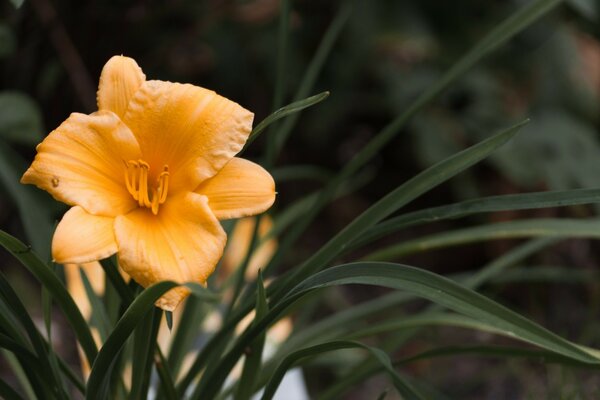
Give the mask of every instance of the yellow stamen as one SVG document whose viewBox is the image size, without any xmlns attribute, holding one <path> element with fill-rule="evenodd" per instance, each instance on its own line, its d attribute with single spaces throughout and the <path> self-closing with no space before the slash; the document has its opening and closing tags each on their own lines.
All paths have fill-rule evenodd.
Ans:
<svg viewBox="0 0 600 400">
<path fill-rule="evenodd" d="M 142 160 L 135 161 L 131 160 L 126 163 L 125 176 L 125 182 L 127 190 L 138 203 L 139 207 L 145 207 L 150 208 L 153 214 L 158 214 L 159 205 L 164 203 L 167 197 L 168 191 L 169 173 L 168 166 L 165 165 L 154 186 L 150 187 L 148 183 L 149 172 L 150 168 L 149 164 Z"/>
</svg>

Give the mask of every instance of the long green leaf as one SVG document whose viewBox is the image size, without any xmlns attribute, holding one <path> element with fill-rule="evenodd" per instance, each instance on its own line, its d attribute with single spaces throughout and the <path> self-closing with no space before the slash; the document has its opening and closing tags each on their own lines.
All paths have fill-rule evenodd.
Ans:
<svg viewBox="0 0 600 400">
<path fill-rule="evenodd" d="M 3 273 L 0 272 L 0 296 L 10 309 L 23 327 L 29 338 L 37 355 L 37 361 L 42 368 L 44 379 L 47 379 L 52 389 L 51 396 L 65 399 L 66 395 L 58 366 L 58 364 L 51 361 L 50 350 L 46 345 L 44 340 L 34 323 L 25 307 L 17 294 L 12 288 L 6 279 Z"/>
<path fill-rule="evenodd" d="M 598 367 L 583 363 L 578 362 L 570 358 L 562 356 L 552 352 L 546 351 L 526 349 L 519 347 L 497 346 L 450 346 L 437 348 L 419 353 L 413 356 L 393 362 L 395 366 L 404 365 L 416 361 L 440 357 L 444 357 L 460 355 L 471 355 L 492 357 L 505 358 L 524 358 L 539 361 L 546 363 L 554 363 L 569 366 L 584 367 L 587 369 L 598 369 Z"/>
<path fill-rule="evenodd" d="M 256 338 L 251 345 L 246 355 L 242 373 L 234 399 L 237 400 L 249 400 L 252 396 L 255 390 L 256 378 L 260 370 L 264 345 L 266 336 L 266 332 L 264 332 Z M 259 270 L 255 320 L 260 320 L 265 316 L 268 311 L 266 295 L 262 278 L 262 274 Z"/>
<path fill-rule="evenodd" d="M 41 255 L 43 259 L 49 259 L 50 253 L 50 241 L 54 226 L 54 220 L 46 204 L 44 204 L 44 194 L 40 193 L 37 189 L 31 186 L 23 185 L 19 183 L 20 176 L 27 167 L 25 161 L 20 158 L 21 157 L 0 140 L 0 181 L 11 197 L 18 209 L 20 220 L 23 224 L 28 239 L 37 253 Z"/>
<path fill-rule="evenodd" d="M 351 6 L 345 3 L 338 12 L 325 33 L 310 63 L 303 76 L 297 92 L 294 99 L 299 100 L 308 96 L 314 86 L 319 75 L 323 67 L 351 13 Z M 284 122 L 281 127 L 272 135 L 273 143 L 267 149 L 267 165 L 272 164 L 283 147 L 298 119 L 299 114 L 295 114 Z"/>
<path fill-rule="evenodd" d="M 413 104 L 384 128 L 381 132 L 359 151 L 321 193 L 318 199 L 291 234 L 281 244 L 282 251 L 287 252 L 293 243 L 306 229 L 322 209 L 331 199 L 340 185 L 355 174 L 387 145 L 414 115 L 427 105 L 480 60 L 489 54 L 503 43 L 529 26 L 559 4 L 562 0 L 537 0 L 526 5 L 499 24 L 489 33 L 485 36 L 463 56 L 435 83 L 418 97 Z M 274 256 L 272 263 L 279 262 L 279 258 Z M 270 265 L 264 269 L 271 270 Z"/>
<path fill-rule="evenodd" d="M 276 288 L 272 298 L 276 301 L 282 297 L 295 285 L 303 279 L 323 267 L 341 253 L 351 241 L 357 238 L 360 234 L 420 195 L 483 159 L 514 136 L 524 123 L 521 123 L 495 135 L 433 166 L 401 185 L 364 212 L 308 259 L 285 277 L 270 286 Z M 225 335 L 222 334 L 211 339 L 210 343 L 200 354 L 178 387 L 180 394 L 190 384 L 193 378 L 209 360 L 214 359 L 213 351 L 222 347 L 225 343 Z M 249 309 L 240 307 L 237 311 L 223 327 L 222 331 L 230 331 Z M 210 381 L 212 374 L 205 372 L 203 379 Z M 210 368 L 217 368 L 213 363 Z"/>
<path fill-rule="evenodd" d="M 30 399 L 34 399 L 36 397 L 35 392 L 29 379 L 28 375 L 31 374 L 31 371 L 25 371 L 18 358 L 13 353 L 3 348 L 0 349 L 0 353 L 6 360 L 7 364 L 19 383 L 26 397 Z"/>
<path fill-rule="evenodd" d="M 97 348 L 86 321 L 81 314 L 77 306 L 62 283 L 54 273 L 32 252 L 31 248 L 25 245 L 17 239 L 11 236 L 4 231 L 0 231 L 0 245 L 8 251 L 24 265 L 49 291 L 56 302 L 60 307 L 71 325 L 86 356 L 88 362 L 93 363 L 97 353 Z"/>
<path fill-rule="evenodd" d="M 152 370 L 152 366 L 154 359 L 155 348 L 157 345 L 156 340 L 162 317 L 162 310 L 154 307 L 154 310 L 147 313 L 135 330 L 134 337 L 132 361 L 133 361 L 131 390 L 129 396 L 129 400 L 142 400 L 148 398 L 148 392 Z"/>
<path fill-rule="evenodd" d="M 462 286 L 448 279 L 428 271 L 399 264 L 370 262 L 341 265 L 321 272 L 309 278 L 294 288 L 282 302 L 286 302 L 313 289 L 343 284 L 361 284 L 374 285 L 406 290 L 426 299 L 504 331 L 510 336 L 564 356 L 569 357 L 583 363 L 599 365 L 600 360 L 588 352 L 583 350 L 578 346 L 558 336 L 535 323 L 486 297 Z"/>
<path fill-rule="evenodd" d="M 385 221 L 371 228 L 353 243 L 351 247 L 359 247 L 394 232 L 420 224 L 448 219 L 453 219 L 481 213 L 495 212 L 511 210 L 519 210 L 587 204 L 600 203 L 600 189 L 576 189 L 578 190 L 556 191 L 493 196 L 469 200 L 453 204 L 421 210 L 405 214 Z"/>
<path fill-rule="evenodd" d="M 298 113 L 300 111 L 319 103 L 324 100 L 329 96 L 329 92 L 326 91 L 313 96 L 308 97 L 302 100 L 299 100 L 278 109 L 263 120 L 252 130 L 241 153 L 251 144 L 252 144 L 265 129 L 278 120 L 292 114 Z"/>
<path fill-rule="evenodd" d="M 180 285 L 174 282 L 167 281 L 163 281 L 146 288 L 130 305 L 121 318 L 104 344 L 94 363 L 90 374 L 86 391 L 86 399 L 105 399 L 108 395 L 108 382 L 110 377 L 114 362 L 134 329 L 138 326 L 144 316 L 154 307 L 154 303 L 167 291 Z M 201 297 L 204 293 L 208 300 L 214 300 L 214 295 L 200 285 L 193 283 L 188 283 L 184 285 L 192 291 L 192 294 Z"/>
<path fill-rule="evenodd" d="M 306 261 L 294 270 L 292 274 L 277 290 L 275 296 L 286 293 L 301 280 L 322 268 L 339 254 L 344 251 L 349 242 L 359 237 L 361 233 L 370 228 L 419 196 L 482 160 L 513 137 L 526 122 L 522 122 L 442 161 L 427 169 L 394 190 L 373 205 L 356 218 L 347 226 Z"/>
<path fill-rule="evenodd" d="M 600 220 L 596 219 L 587 220 L 579 219 L 526 219 L 485 225 L 445 232 L 411 240 L 378 250 L 365 256 L 363 260 L 391 261 L 412 253 L 475 242 L 496 239 L 532 237 L 577 238 L 591 238 L 600 239 Z"/>
<path fill-rule="evenodd" d="M 23 398 L 8 384 L 1 378 L 0 379 L 0 398 L 18 400 L 22 400 Z"/>
<path fill-rule="evenodd" d="M 465 315 L 486 323 L 493 327 L 507 331 L 513 336 L 534 345 L 580 362 L 595 365 L 600 364 L 600 358 L 594 353 L 570 342 L 558 336 L 535 323 L 486 297 L 462 286 L 448 279 L 424 270 L 399 264 L 368 262 L 343 265 L 327 269 L 308 278 L 291 290 L 279 303 L 275 304 L 269 313 L 261 320 L 244 332 L 232 348 L 221 360 L 219 368 L 214 369 L 212 374 L 206 380 L 213 382 L 210 389 L 201 394 L 209 398 L 214 395 L 245 348 L 252 340 L 271 324 L 292 304 L 300 298 L 315 289 L 337 285 L 356 284 L 375 285 L 404 290 Z"/>
<path fill-rule="evenodd" d="M 104 340 L 108 337 L 111 327 L 111 325 L 104 305 L 94 290 L 90 282 L 84 269 L 82 267 L 79 271 L 86 295 L 91 306 L 91 319 L 98 330 L 99 333 L 102 340 Z"/>
<path fill-rule="evenodd" d="M 394 369 L 389 358 L 386 353 L 378 349 L 358 342 L 348 341 L 333 341 L 313 346 L 299 350 L 287 356 L 281 363 L 266 386 L 261 400 L 271 400 L 273 397 L 286 372 L 293 366 L 305 358 L 314 357 L 323 353 L 342 349 L 359 348 L 364 349 L 369 351 L 379 363 L 388 373 L 394 383 L 395 387 L 404 398 L 409 399 L 422 399 L 423 397 L 412 387 L 401 378 Z"/>
</svg>

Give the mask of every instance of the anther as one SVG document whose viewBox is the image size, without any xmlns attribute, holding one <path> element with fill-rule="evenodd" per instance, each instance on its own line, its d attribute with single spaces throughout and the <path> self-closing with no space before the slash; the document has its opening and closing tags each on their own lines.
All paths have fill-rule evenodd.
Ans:
<svg viewBox="0 0 600 400">
<path fill-rule="evenodd" d="M 156 215 L 158 213 L 159 205 L 165 203 L 168 193 L 169 173 L 168 166 L 164 165 L 163 170 L 157 178 L 156 185 L 152 187 L 148 185 L 149 171 L 150 167 L 149 164 L 142 160 L 135 161 L 131 160 L 125 164 L 125 183 L 128 191 L 137 202 L 140 207 L 146 207 L 151 209 L 152 213 Z"/>
</svg>

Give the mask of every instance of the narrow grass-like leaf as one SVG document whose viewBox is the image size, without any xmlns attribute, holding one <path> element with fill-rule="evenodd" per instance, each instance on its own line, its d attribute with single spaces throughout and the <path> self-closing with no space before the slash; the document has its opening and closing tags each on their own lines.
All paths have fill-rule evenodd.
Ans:
<svg viewBox="0 0 600 400">
<path fill-rule="evenodd" d="M 493 327 L 504 330 L 514 337 L 542 348 L 590 365 L 600 365 L 600 359 L 593 353 L 558 336 L 535 323 L 486 297 L 462 286 L 448 279 L 424 270 L 399 264 L 367 262 L 342 265 L 325 270 L 308 278 L 291 290 L 280 302 L 276 303 L 267 315 L 243 333 L 228 353 L 221 359 L 219 368 L 215 368 L 207 380 L 213 382 L 212 388 L 220 386 L 246 346 L 258 335 L 278 318 L 287 308 L 301 297 L 315 289 L 337 285 L 356 284 L 375 285 L 404 290 L 465 315 L 486 323 Z M 210 398 L 216 394 L 214 391 L 207 391 L 201 394 Z"/>
<path fill-rule="evenodd" d="M 23 399 L 9 384 L 4 381 L 4 379 L 0 378 L 0 398 L 7 399 L 21 400 Z"/>
<path fill-rule="evenodd" d="M 140 323 L 146 314 L 154 307 L 154 304 L 165 292 L 179 285 L 173 282 L 165 281 L 153 285 L 144 290 L 140 295 L 136 297 L 117 324 L 99 352 L 90 374 L 86 391 L 86 399 L 105 399 L 108 395 L 108 381 L 112 371 L 113 365 L 125 343 L 133 331 Z"/>
<path fill-rule="evenodd" d="M 475 242 L 496 239 L 532 237 L 579 238 L 589 238 L 600 239 L 600 219 L 528 219 L 490 224 L 440 233 L 407 241 L 378 250 L 364 257 L 364 260 L 391 261 L 412 253 Z"/>
<path fill-rule="evenodd" d="M 165 398 L 168 400 L 178 400 L 178 398 L 175 386 L 173 379 L 174 374 L 170 371 L 167 359 L 164 356 L 160 350 L 156 352 L 158 358 L 155 363 L 161 384 L 160 391 L 159 390 L 160 395 L 156 398 Z"/>
<path fill-rule="evenodd" d="M 104 305 L 94 290 L 83 268 L 81 267 L 79 271 L 86 295 L 91 306 L 91 319 L 98 330 L 98 331 L 103 341 L 107 338 L 111 329 L 111 325 Z"/>
<path fill-rule="evenodd" d="M 475 272 L 474 274 L 467 277 L 460 284 L 470 289 L 475 289 L 485 283 L 505 273 L 507 268 L 521 262 L 542 249 L 556 243 L 558 240 L 554 238 L 542 238 L 531 240 L 512 249 Z M 337 382 L 325 391 L 319 398 L 323 400 L 337 399 L 353 384 L 364 380 L 376 373 L 381 372 L 379 366 L 369 363 L 367 359 L 366 362 L 361 363 L 356 366 L 339 378 Z M 395 337 L 401 336 L 401 340 L 396 343 L 401 344 L 412 337 L 419 333 L 419 329 L 414 328 L 412 329 L 407 329 L 405 334 L 400 335 L 396 333 Z M 350 325 L 353 319 L 349 315 L 344 322 L 345 325 Z M 433 310 L 440 307 L 436 305 L 433 305 L 428 309 Z M 397 347 L 394 345 L 389 347 L 390 351 L 394 351 Z M 413 295 L 406 293 L 400 293 L 409 296 Z M 345 332 L 352 332 L 348 328 Z M 322 323 L 327 324 L 326 319 Z M 390 305 L 394 306 L 392 300 Z"/>
<path fill-rule="evenodd" d="M 37 192 L 35 188 L 30 186 L 26 186 L 19 183 L 20 176 L 27 166 L 25 162 L 10 148 L 0 140 L 0 181 L 9 194 L 13 199 L 19 213 L 20 220 L 23 224 L 28 239 L 37 253 L 41 255 L 43 259 L 49 259 L 50 253 L 50 240 L 52 235 L 54 224 L 53 218 L 49 212 L 49 208 L 44 206 L 43 199 L 43 194 Z"/>
<path fill-rule="evenodd" d="M 132 377 L 131 390 L 129 395 L 129 399 L 134 400 L 142 400 L 148 398 L 148 391 L 154 358 L 157 336 L 162 316 L 162 310 L 155 307 L 153 310 L 147 313 L 139 325 L 135 328 L 132 361 Z"/>
<path fill-rule="evenodd" d="M 361 348 L 369 351 L 380 364 L 388 373 L 396 388 L 403 397 L 407 399 L 422 399 L 422 396 L 412 387 L 400 377 L 394 369 L 388 356 L 382 351 L 378 349 L 358 342 L 346 341 L 334 341 L 313 346 L 299 350 L 287 356 L 281 363 L 266 386 L 261 400 L 271 400 L 273 397 L 286 372 L 293 366 L 305 358 L 314 357 L 323 353 L 342 349 L 357 348 Z"/>
<path fill-rule="evenodd" d="M 442 183 L 480 161 L 511 139 L 526 122 L 522 122 L 442 161 L 427 169 L 386 195 L 356 218 L 305 262 L 295 269 L 293 273 L 278 287 L 275 296 L 280 298 L 282 293 L 286 293 L 296 284 L 320 269 L 346 249 L 349 242 L 359 237 L 361 233 L 370 228 L 408 203 L 424 193 Z"/>
<path fill-rule="evenodd" d="M 260 370 L 262 356 L 266 335 L 265 331 L 255 339 L 246 353 L 242 374 L 240 379 L 234 399 L 237 400 L 250 400 L 255 390 L 256 378 Z M 261 272 L 259 271 L 258 279 L 255 321 L 263 319 L 268 311 L 267 301 Z"/>
<path fill-rule="evenodd" d="M 327 91 L 292 103 L 278 109 L 263 120 L 253 129 L 249 136 L 242 152 L 258 138 L 258 137 L 265 129 L 278 120 L 287 116 L 295 113 L 319 103 L 324 100 L 330 95 Z"/>
<path fill-rule="evenodd" d="M 401 366 L 416 361 L 442 357 L 461 355 L 469 355 L 502 358 L 524 358 L 539 361 L 546 363 L 554 363 L 567 366 L 578 367 L 583 367 L 587 369 L 598 369 L 598 366 L 578 362 L 570 358 L 562 356 L 552 352 L 540 350 L 535 350 L 516 347 L 502 346 L 450 346 L 437 348 L 423 352 L 407 358 L 393 362 L 395 366 Z"/>
<path fill-rule="evenodd" d="M 517 11 L 495 27 L 492 31 L 485 36 L 462 57 L 435 83 L 418 97 L 412 105 L 390 123 L 374 138 L 356 154 L 353 158 L 327 186 L 321 193 L 316 202 L 304 216 L 292 234 L 280 245 L 284 252 L 288 250 L 295 241 L 306 229 L 325 205 L 329 202 L 339 186 L 349 178 L 353 176 L 387 144 L 405 125 L 417 112 L 427 105 L 480 60 L 489 54 L 503 43 L 529 26 L 559 4 L 561 0 L 538 0 L 528 4 Z M 274 257 L 271 263 L 280 262 L 279 257 Z M 273 267 L 269 264 L 264 270 L 269 270 Z"/>
<path fill-rule="evenodd" d="M 469 200 L 453 204 L 426 209 L 398 216 L 385 221 L 371 228 L 355 241 L 351 247 L 359 247 L 394 232 L 425 223 L 438 221 L 446 219 L 453 219 L 481 213 L 531 209 L 600 203 L 600 189 L 576 189 L 578 190 L 555 191 L 495 196 Z"/>
<path fill-rule="evenodd" d="M 274 109 L 278 108 L 283 104 L 283 100 L 285 96 L 286 86 L 286 79 L 288 75 L 287 63 L 290 19 L 291 9 L 291 0 L 282 0 L 279 16 L 279 23 L 277 41 L 277 58 L 275 85 L 273 100 Z"/>
<path fill-rule="evenodd" d="M 348 4 L 344 4 L 331 23 L 324 35 L 303 77 L 295 96 L 295 100 L 299 100 L 307 97 L 312 90 L 327 58 L 337 40 L 351 13 L 351 6 Z M 268 148 L 267 159 L 267 165 L 272 164 L 283 147 L 295 125 L 300 114 L 296 114 L 286 120 L 273 136 L 274 143 L 273 147 Z"/>
<path fill-rule="evenodd" d="M 146 288 L 131 304 L 121 318 L 104 344 L 93 365 L 89 378 L 86 393 L 86 399 L 102 399 L 107 397 L 107 383 L 113 367 L 113 363 L 117 358 L 126 341 L 148 311 L 152 309 L 156 300 L 169 290 L 180 285 L 170 281 L 163 281 Z M 204 293 L 208 299 L 213 299 L 214 295 L 200 285 L 193 283 L 184 284 L 191 290 L 193 294 L 200 297 Z"/>
<path fill-rule="evenodd" d="M 24 329 L 32 344 L 37 356 L 37 360 L 43 372 L 44 379 L 47 379 L 52 389 L 52 395 L 61 398 L 66 399 L 66 394 L 60 374 L 57 362 L 52 360 L 50 354 L 51 350 L 49 349 L 22 302 L 17 294 L 12 288 L 6 279 L 3 273 L 0 272 L 0 295 L 17 320 L 18 320 Z"/>
<path fill-rule="evenodd" d="M 195 297 L 190 297 L 186 300 L 184 309 L 179 323 L 175 330 L 168 354 L 168 364 L 172 374 L 176 377 L 179 373 L 180 368 L 187 351 L 190 349 L 200 325 L 206 314 L 206 309 L 203 302 L 199 299 Z"/>
<path fill-rule="evenodd" d="M 429 168 L 403 184 L 380 200 L 356 218 L 345 228 L 303 263 L 286 276 L 270 286 L 276 288 L 272 295 L 275 302 L 281 298 L 299 282 L 325 266 L 329 262 L 345 250 L 346 246 L 363 232 L 391 214 L 420 195 L 485 158 L 496 149 L 515 135 L 524 123 L 520 123 L 446 159 Z M 225 336 L 221 335 L 212 339 L 210 343 L 200 354 L 179 386 L 180 394 L 206 363 L 214 357 L 214 352 L 225 344 Z M 244 308 L 239 308 L 236 315 L 223 327 L 221 331 L 232 330 L 238 320 L 249 311 Z M 205 371 L 203 378 L 210 382 L 212 374 Z M 196 393 L 200 393 L 202 389 L 197 389 Z M 269 263 L 267 269 L 273 264 Z"/>
<path fill-rule="evenodd" d="M 62 283 L 54 273 L 32 252 L 31 248 L 25 245 L 17 239 L 9 235 L 5 231 L 0 231 L 0 245 L 8 251 L 24 265 L 49 291 L 65 315 L 71 325 L 86 356 L 88 362 L 93 363 L 97 353 L 97 348 L 86 321 L 82 316 L 77 306 Z"/>
<path fill-rule="evenodd" d="M 43 379 L 44 373 L 39 370 L 40 366 L 35 355 L 9 337 L 2 333 L 0 333 L 0 348 L 9 352 L 18 360 L 26 377 L 28 384 L 27 386 L 31 388 L 35 394 L 32 398 L 44 398 L 51 390 L 46 379 Z"/>
<path fill-rule="evenodd" d="M 133 300 L 134 296 L 132 291 L 125 282 L 120 274 L 118 270 L 115 262 L 113 258 L 109 258 L 100 261 L 101 264 L 105 272 L 107 277 L 110 281 L 113 286 L 118 293 L 125 305 L 129 305 Z"/>
<path fill-rule="evenodd" d="M 494 328 L 501 329 L 512 337 L 528 342 L 545 349 L 574 359 L 580 362 L 599 365 L 600 360 L 578 346 L 558 336 L 535 323 L 486 297 L 462 286 L 446 278 L 424 270 L 399 264 L 367 262 L 342 265 L 321 272 L 307 279 L 288 294 L 287 299 L 292 301 L 296 296 L 316 288 L 345 284 L 361 284 L 374 285 L 406 290 L 443 306 L 487 324 Z"/>
<path fill-rule="evenodd" d="M 19 361 L 17 357 L 11 352 L 3 348 L 0 351 L 0 352 L 5 359 L 11 371 L 14 375 L 19 383 L 27 399 L 34 399 L 36 396 L 28 377 L 28 373 L 26 373 Z"/>
</svg>

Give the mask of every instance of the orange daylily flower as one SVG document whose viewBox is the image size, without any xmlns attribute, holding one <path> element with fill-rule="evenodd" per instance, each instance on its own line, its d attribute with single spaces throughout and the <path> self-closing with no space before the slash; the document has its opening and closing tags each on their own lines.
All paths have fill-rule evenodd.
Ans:
<svg viewBox="0 0 600 400">
<path fill-rule="evenodd" d="M 21 179 L 22 183 L 31 183 L 47 191 L 56 199 L 72 206 L 58 225 L 52 243 L 52 256 L 57 263 L 83 264 L 117 254 L 121 268 L 143 287 L 165 280 L 205 283 L 222 255 L 227 237 L 218 220 L 255 215 L 271 207 L 275 197 L 274 182 L 270 174 L 257 164 L 234 156 L 241 150 L 251 130 L 253 114 L 239 105 L 209 90 L 191 85 L 159 81 L 148 81 L 134 59 L 116 55 L 108 61 L 101 74 L 97 99 L 99 111 L 88 115 L 74 113 L 38 145 L 36 158 Z M 184 286 L 170 291 L 157 301 L 157 306 L 172 311 L 190 293 Z"/>
</svg>

